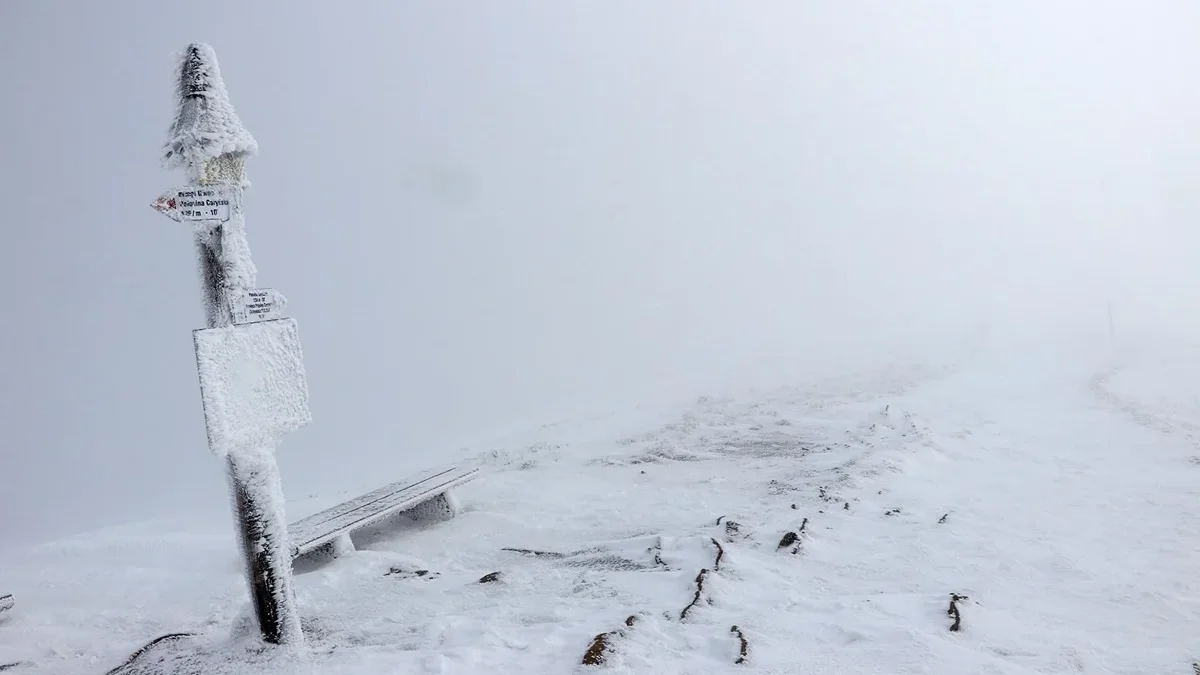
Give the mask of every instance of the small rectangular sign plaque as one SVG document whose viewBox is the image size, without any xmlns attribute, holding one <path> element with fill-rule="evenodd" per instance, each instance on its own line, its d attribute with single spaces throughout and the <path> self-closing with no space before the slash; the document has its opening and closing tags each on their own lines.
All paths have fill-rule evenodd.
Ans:
<svg viewBox="0 0 1200 675">
<path fill-rule="evenodd" d="M 234 324 L 243 324 L 282 318 L 282 313 L 286 303 L 286 298 L 273 289 L 255 289 L 242 291 L 231 298 L 231 313 Z"/>
<path fill-rule="evenodd" d="M 195 222 L 199 221 L 228 222 L 231 217 L 233 200 L 229 188 L 222 186 L 184 186 L 168 191 L 153 202 L 151 206 L 176 222 Z"/>
</svg>

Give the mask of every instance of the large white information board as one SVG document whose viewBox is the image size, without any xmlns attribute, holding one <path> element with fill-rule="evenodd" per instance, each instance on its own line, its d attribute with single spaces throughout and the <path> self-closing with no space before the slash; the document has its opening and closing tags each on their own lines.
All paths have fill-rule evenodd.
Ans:
<svg viewBox="0 0 1200 675">
<path fill-rule="evenodd" d="M 309 423 L 308 390 L 296 320 L 290 318 L 195 330 L 193 334 L 204 413 L 210 448 L 218 457 L 240 449 L 274 447 L 284 435 Z"/>
</svg>

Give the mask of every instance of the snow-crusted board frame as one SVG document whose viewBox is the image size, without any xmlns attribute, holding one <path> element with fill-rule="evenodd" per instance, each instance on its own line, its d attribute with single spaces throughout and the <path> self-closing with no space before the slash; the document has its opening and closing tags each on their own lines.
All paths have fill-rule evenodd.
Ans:
<svg viewBox="0 0 1200 675">
<path fill-rule="evenodd" d="M 193 332 L 204 414 L 210 449 L 221 458 L 235 450 L 274 446 L 288 433 L 311 422 L 307 386 L 296 320 L 289 318 L 197 330 Z"/>
</svg>

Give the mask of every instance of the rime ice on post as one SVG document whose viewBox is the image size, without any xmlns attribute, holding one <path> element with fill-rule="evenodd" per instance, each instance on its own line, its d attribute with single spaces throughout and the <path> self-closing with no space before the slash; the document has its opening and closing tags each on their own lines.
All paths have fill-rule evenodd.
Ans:
<svg viewBox="0 0 1200 675">
<path fill-rule="evenodd" d="M 164 148 L 163 165 L 168 169 L 183 168 L 194 185 L 226 185 L 235 211 L 239 213 L 242 189 L 249 186 L 244 170 L 245 159 L 257 152 L 257 143 L 241 122 L 230 102 L 213 49 L 206 44 L 191 44 L 181 58 L 177 88 L 178 108 Z M 210 327 L 230 324 L 228 303 L 211 291 L 223 286 L 247 289 L 254 288 L 256 271 L 252 261 L 241 218 L 236 218 L 218 228 L 197 227 L 196 239 L 205 291 L 205 305 Z"/>
<path fill-rule="evenodd" d="M 244 172 L 245 160 L 257 151 L 257 143 L 242 125 L 229 100 L 213 50 L 205 44 L 190 44 L 181 58 L 178 87 L 178 108 L 164 151 L 164 167 L 185 169 L 190 184 L 168 191 L 152 205 L 174 220 L 193 224 L 208 327 L 193 333 L 210 449 L 226 459 L 231 496 L 244 555 L 247 579 L 263 639 L 274 644 L 299 644 L 303 639 L 292 586 L 290 546 L 274 447 L 283 435 L 309 422 L 308 393 L 295 320 L 279 317 L 284 299 L 270 289 L 255 289 L 256 273 L 245 234 L 241 192 L 249 185 Z"/>
<path fill-rule="evenodd" d="M 169 169 L 184 168 L 193 182 L 210 184 L 220 182 L 248 186 L 243 170 L 245 158 L 257 152 L 257 143 L 241 122 L 233 108 L 222 80 L 214 51 L 207 44 L 191 44 L 182 56 L 177 93 L 179 106 L 164 149 L 164 166 Z M 210 161 L 226 155 L 230 160 L 213 166 Z"/>
</svg>

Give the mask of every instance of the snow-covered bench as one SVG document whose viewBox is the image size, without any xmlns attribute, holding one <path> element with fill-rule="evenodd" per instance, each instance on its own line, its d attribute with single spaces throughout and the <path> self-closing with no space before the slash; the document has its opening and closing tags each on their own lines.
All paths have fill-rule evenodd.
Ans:
<svg viewBox="0 0 1200 675">
<path fill-rule="evenodd" d="M 453 488 L 476 478 L 479 470 L 445 467 L 424 472 L 384 487 L 302 519 L 288 526 L 293 559 L 322 547 L 328 547 L 336 555 L 354 550 L 349 533 L 400 512 L 409 511 L 418 518 L 440 520 L 451 518 L 457 513 L 457 505 L 451 493 Z"/>
</svg>

